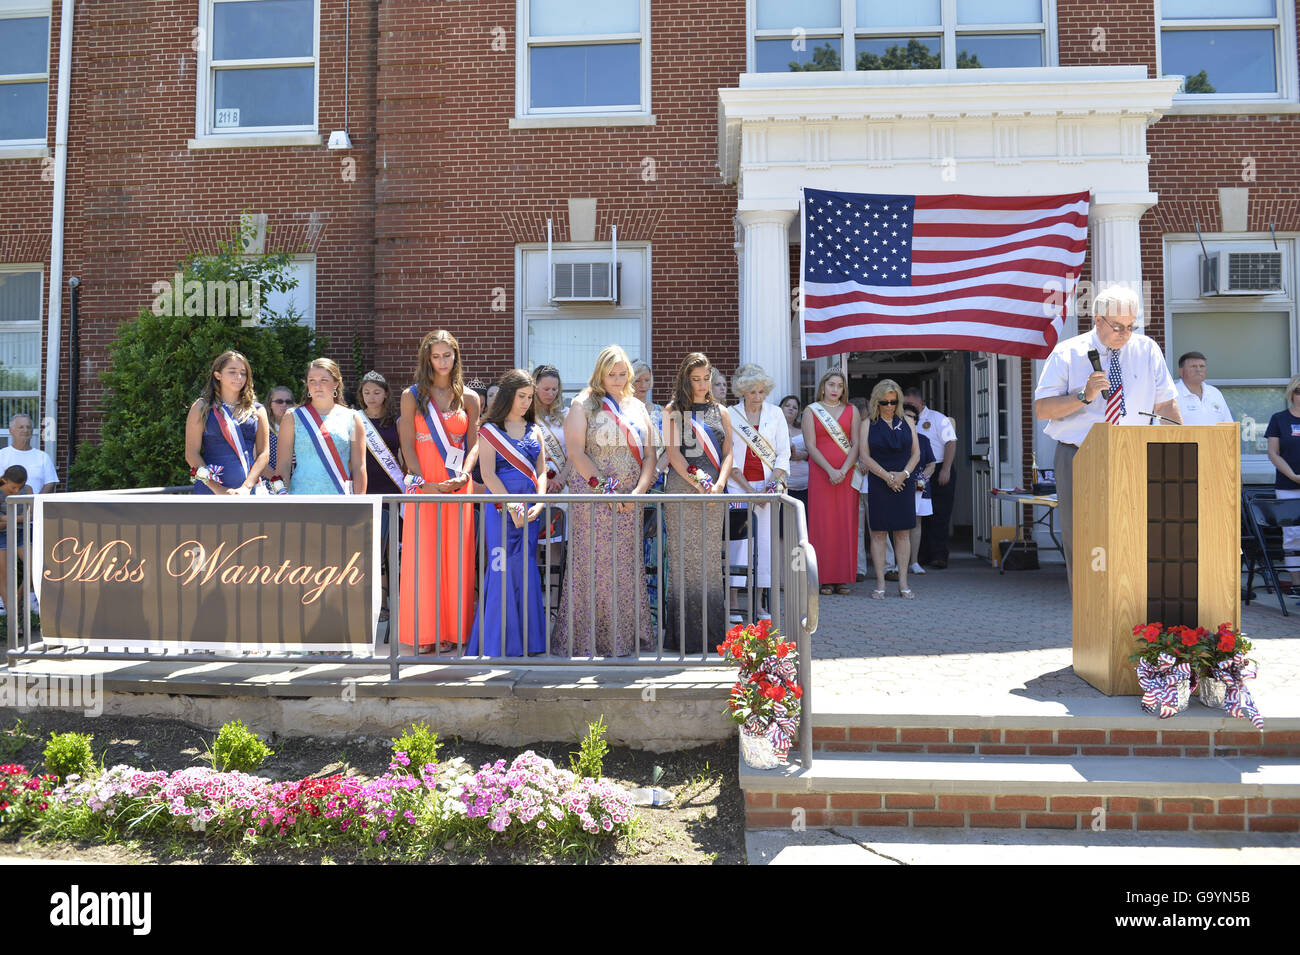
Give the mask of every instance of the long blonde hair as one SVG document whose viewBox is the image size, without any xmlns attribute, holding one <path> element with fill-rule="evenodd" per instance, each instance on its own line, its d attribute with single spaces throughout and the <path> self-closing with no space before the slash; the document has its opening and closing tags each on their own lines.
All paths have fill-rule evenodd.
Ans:
<svg viewBox="0 0 1300 955">
<path fill-rule="evenodd" d="M 333 396 L 335 403 L 344 407 L 348 407 L 343 400 L 342 377 L 340 368 L 334 360 L 324 357 L 320 357 L 311 361 L 307 367 L 306 374 L 309 375 L 313 367 L 327 371 L 335 381 Z"/>
<path fill-rule="evenodd" d="M 625 350 L 620 345 L 608 345 L 599 353 L 588 386 L 588 393 L 585 404 L 589 414 L 595 414 L 607 393 L 604 389 L 603 380 L 620 362 L 628 367 L 628 380 L 622 394 L 612 396 L 617 403 L 634 394 L 632 383 L 632 363 Z"/>
<path fill-rule="evenodd" d="M 900 386 L 893 379 L 884 379 L 877 383 L 872 390 L 869 403 L 868 414 L 869 419 L 873 422 L 879 420 L 880 412 L 880 401 L 891 392 L 895 393 L 901 403 L 903 392 Z M 896 406 L 895 416 L 901 416 L 901 407 Z"/>
<path fill-rule="evenodd" d="M 219 355 L 213 362 L 201 395 L 203 422 L 206 426 L 207 415 L 221 402 L 220 390 L 215 376 L 219 373 L 232 361 L 237 360 L 243 363 L 246 373 L 246 379 L 237 399 L 234 415 L 236 421 L 243 422 L 253 412 L 256 399 L 253 383 L 253 372 L 251 364 L 243 354 L 233 350 L 227 350 Z"/>
<path fill-rule="evenodd" d="M 536 415 L 539 420 L 553 423 L 558 425 L 563 423 L 565 411 L 565 407 L 563 399 L 563 382 L 559 370 L 553 365 L 543 364 L 534 369 L 532 376 L 536 388 L 534 402 Z M 540 396 L 540 383 L 542 379 L 554 377 L 561 385 L 552 404 L 548 407 L 542 403 Z"/>
<path fill-rule="evenodd" d="M 431 397 L 435 374 L 431 357 L 431 351 L 434 344 L 440 343 L 448 345 L 454 351 L 454 362 L 449 376 L 453 397 L 450 407 L 442 410 L 449 412 L 461 410 L 464 406 L 464 383 L 460 348 L 458 342 L 449 331 L 438 329 L 428 333 L 420 343 L 414 379 L 417 390 L 417 406 L 423 409 Z"/>
</svg>

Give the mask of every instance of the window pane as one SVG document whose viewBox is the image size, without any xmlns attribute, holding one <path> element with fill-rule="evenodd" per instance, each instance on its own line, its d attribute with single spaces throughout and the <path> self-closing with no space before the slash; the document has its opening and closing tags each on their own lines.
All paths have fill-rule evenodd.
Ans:
<svg viewBox="0 0 1300 955">
<path fill-rule="evenodd" d="M 886 38 L 858 38 L 856 45 L 857 54 L 856 69 L 863 70 L 941 69 L 941 37 L 890 37 Z"/>
<path fill-rule="evenodd" d="M 43 74 L 47 72 L 49 60 L 48 17 L 14 18 L 0 19 L 0 74 Z"/>
<path fill-rule="evenodd" d="M 956 66 L 960 68 L 1043 67 L 1042 34 L 990 34 L 986 35 L 957 35 L 958 60 Z"/>
<path fill-rule="evenodd" d="M 1036 23 L 1042 22 L 1043 14 L 1041 0 L 957 0 L 957 23 L 962 24 L 1003 24 Z"/>
<path fill-rule="evenodd" d="M 810 29 L 840 26 L 840 0 L 757 0 L 757 29 L 792 29 L 800 27 L 806 30 Z"/>
<path fill-rule="evenodd" d="M 641 320 L 636 318 L 622 319 L 606 318 L 602 319 L 533 319 L 528 322 L 528 362 L 531 367 L 546 363 L 556 366 L 566 387 L 582 388 L 590 378 L 597 356 L 603 348 L 611 344 L 621 345 L 630 355 L 641 354 Z"/>
<path fill-rule="evenodd" d="M 1246 18 L 1271 18 L 1276 16 L 1276 0 L 1161 0 L 1161 15 L 1164 20 L 1179 19 L 1223 19 Z"/>
<path fill-rule="evenodd" d="M 633 105 L 640 105 L 640 43 L 621 44 L 536 47 L 530 51 L 530 88 L 531 108 Z"/>
<path fill-rule="evenodd" d="M 229 122 L 227 115 L 218 126 L 237 126 L 243 128 L 267 126 L 311 126 L 314 122 L 314 67 L 309 67 L 236 70 L 221 70 L 216 72 L 214 105 L 218 115 L 224 110 L 238 109 L 238 122 Z"/>
<path fill-rule="evenodd" d="M 837 71 L 842 69 L 840 55 L 841 39 L 816 38 L 796 39 L 792 40 L 782 39 L 757 41 L 755 45 L 756 72 L 822 71 Z M 799 45 L 804 49 L 794 49 Z"/>
<path fill-rule="evenodd" d="M 297 284 L 293 289 L 285 291 L 267 290 L 262 291 L 262 308 L 281 317 L 296 316 L 299 325 L 315 328 L 315 261 L 295 261 L 290 263 L 287 275 L 297 280 Z"/>
<path fill-rule="evenodd" d="M 1249 420 L 1254 421 L 1253 440 L 1246 440 L 1248 429 L 1243 427 L 1241 454 L 1267 454 L 1267 439 L 1264 433 L 1272 415 L 1286 408 L 1285 386 L 1272 386 L 1226 386 L 1220 387 L 1234 421 L 1245 423 Z"/>
<path fill-rule="evenodd" d="M 1184 93 L 1268 93 L 1277 91 L 1274 42 L 1274 30 L 1256 30 L 1163 30 L 1161 34 L 1162 69 L 1165 75 L 1185 75 L 1186 81 Z"/>
<path fill-rule="evenodd" d="M 42 283 L 41 272 L 0 272 L 0 323 L 6 323 L 26 321 L 39 322 L 41 315 L 41 305 Z"/>
<path fill-rule="evenodd" d="M 40 272 L 0 273 L 0 392 L 39 392 L 41 334 L 39 321 L 41 316 L 42 277 Z M 34 398 L 0 398 L 0 428 L 6 427 L 10 416 L 21 411 L 36 412 L 40 406 Z"/>
<path fill-rule="evenodd" d="M 640 0 L 603 0 L 599 4 L 587 0 L 529 0 L 529 28 L 531 36 L 589 35 L 631 33 L 640 33 Z"/>
<path fill-rule="evenodd" d="M 1211 380 L 1232 379 L 1289 378 L 1291 374 L 1290 359 L 1291 351 L 1289 314 L 1285 312 L 1236 312 L 1176 314 L 1174 339 L 1179 354 L 1194 350 L 1208 355 L 1208 374 Z M 1279 403 L 1283 389 L 1279 386 L 1277 390 Z"/>
<path fill-rule="evenodd" d="M 310 57 L 314 55 L 314 13 L 313 0 L 254 0 L 254 2 L 215 3 L 213 18 L 213 58 L 217 60 L 286 57 Z"/>
<path fill-rule="evenodd" d="M 874 27 L 937 26 L 941 25 L 941 0 L 918 0 L 905 4 L 883 0 L 857 0 L 857 24 L 859 28 Z"/>
<path fill-rule="evenodd" d="M 48 83 L 0 84 L 0 140 L 44 139 L 46 134 L 48 91 Z"/>
</svg>

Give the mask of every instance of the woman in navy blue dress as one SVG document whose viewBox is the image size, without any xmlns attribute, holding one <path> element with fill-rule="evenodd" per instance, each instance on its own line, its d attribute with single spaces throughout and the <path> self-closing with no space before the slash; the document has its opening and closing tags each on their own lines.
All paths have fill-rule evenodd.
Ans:
<svg viewBox="0 0 1300 955">
<path fill-rule="evenodd" d="M 878 585 L 871 595 L 874 599 L 883 599 L 885 592 L 885 552 L 887 535 L 891 535 L 899 574 L 899 594 L 906 599 L 914 598 L 907 579 L 910 556 L 910 532 L 916 522 L 914 473 L 920 457 L 917 435 L 899 413 L 902 390 L 895 381 L 887 379 L 877 384 L 871 394 L 868 417 L 861 427 L 860 456 L 862 464 L 868 473 L 868 508 L 871 552 Z"/>
<path fill-rule="evenodd" d="M 487 557 L 484 586 L 466 655 L 513 656 L 546 652 L 546 614 L 540 577 L 536 561 L 543 505 L 512 502 L 485 507 L 484 531 Z M 534 413 L 535 383 L 527 372 L 516 368 L 503 376 L 493 402 L 479 427 L 479 465 L 483 482 L 491 494 L 530 496 L 546 493 L 546 460 L 544 439 Z"/>
<path fill-rule="evenodd" d="M 186 425 L 186 458 L 195 479 L 192 494 L 247 494 L 258 487 L 269 457 L 269 425 L 265 408 L 255 400 L 251 365 L 243 355 L 235 351 L 226 351 L 214 361 L 202 394 L 189 409 Z"/>
</svg>

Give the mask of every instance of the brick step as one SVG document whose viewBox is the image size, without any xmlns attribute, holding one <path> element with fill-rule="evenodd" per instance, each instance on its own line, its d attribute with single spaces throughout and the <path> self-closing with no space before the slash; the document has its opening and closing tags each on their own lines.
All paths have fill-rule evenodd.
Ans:
<svg viewBox="0 0 1300 955">
<path fill-rule="evenodd" d="M 740 763 L 740 785 L 745 794 L 747 829 L 859 826 L 1086 829 L 1131 830 L 1300 832 L 1300 760 L 1245 758 L 1197 758 L 1178 760 L 1147 760 L 1110 756 L 1056 757 L 973 756 L 958 754 L 819 753 L 808 771 L 794 763 L 774 770 L 754 770 Z"/>
</svg>

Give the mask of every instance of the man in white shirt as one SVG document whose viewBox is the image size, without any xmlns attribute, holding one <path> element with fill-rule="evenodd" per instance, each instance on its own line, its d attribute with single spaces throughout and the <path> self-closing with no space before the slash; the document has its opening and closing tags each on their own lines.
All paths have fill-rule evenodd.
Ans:
<svg viewBox="0 0 1300 955">
<path fill-rule="evenodd" d="M 25 413 L 14 414 L 9 423 L 10 445 L 0 450 L 0 472 L 15 464 L 20 465 L 26 470 L 28 477 L 28 487 L 35 493 L 51 492 L 59 480 L 53 463 L 47 453 L 31 446 L 34 427 L 32 417 Z"/>
<path fill-rule="evenodd" d="M 1117 425 L 1149 425 L 1152 421 L 1141 413 L 1153 413 L 1181 423 L 1175 386 L 1159 346 L 1153 340 L 1135 331 L 1140 302 L 1133 290 L 1117 286 L 1102 292 L 1094 299 L 1094 325 L 1091 331 L 1059 343 L 1045 362 L 1035 394 L 1035 417 L 1047 421 L 1044 432 L 1058 442 L 1054 462 L 1058 497 L 1057 520 L 1060 527 L 1069 583 L 1072 591 L 1072 565 L 1073 459 L 1092 426 L 1105 420 Z M 1094 372 L 1088 351 L 1096 349 L 1102 370 Z"/>
<path fill-rule="evenodd" d="M 1179 379 L 1176 383 L 1177 399 L 1183 423 L 1187 425 L 1210 425 L 1222 423 L 1232 423 L 1233 419 L 1225 399 L 1219 389 L 1205 383 L 1208 371 L 1207 359 L 1202 353 L 1193 351 L 1186 353 L 1179 358 Z"/>
<path fill-rule="evenodd" d="M 945 569 L 949 558 L 949 534 L 956 487 L 952 480 L 952 470 L 957 448 L 957 435 L 951 418 L 938 411 L 926 407 L 921 389 L 909 386 L 904 395 L 904 409 L 913 411 L 917 415 L 918 437 L 929 440 L 936 464 L 931 487 L 933 514 L 922 519 L 922 536 L 918 553 L 911 569 L 913 573 L 925 573 L 919 568 L 927 563 L 935 569 Z"/>
</svg>

